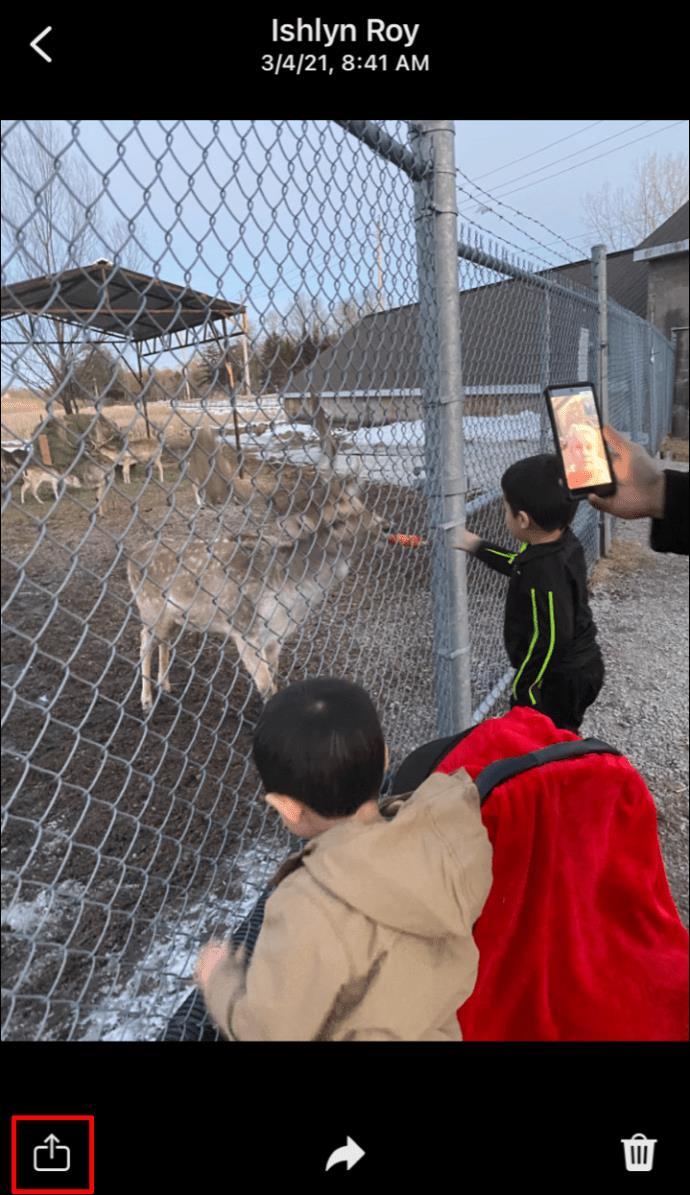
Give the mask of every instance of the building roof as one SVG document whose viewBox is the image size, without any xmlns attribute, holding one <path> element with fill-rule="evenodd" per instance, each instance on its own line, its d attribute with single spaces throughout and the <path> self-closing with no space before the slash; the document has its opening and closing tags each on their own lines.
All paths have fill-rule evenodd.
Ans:
<svg viewBox="0 0 690 1195">
<path fill-rule="evenodd" d="M 591 257 L 542 272 L 572 291 L 572 296 L 549 290 L 549 304 L 545 303 L 546 288 L 526 279 L 508 279 L 460 293 L 463 383 L 467 393 L 533 393 L 548 382 L 571 381 L 585 369 L 590 376 L 595 372 L 595 313 Z M 417 304 L 366 316 L 358 324 L 346 331 L 338 343 L 325 351 L 292 378 L 288 393 L 361 396 L 372 393 L 383 396 L 408 391 L 419 393 L 422 387 L 421 346 Z M 607 286 L 609 298 L 644 320 L 647 316 L 649 261 L 635 259 L 636 250 L 632 248 L 607 254 Z M 687 203 L 645 241 L 666 244 L 666 237 L 687 235 L 688 207 Z M 544 335 L 547 320 L 551 321 L 551 338 Z"/>
<path fill-rule="evenodd" d="M 223 299 L 214 299 L 202 292 L 114 265 L 106 260 L 89 265 L 2 286 L 1 295 L 2 320 L 29 314 L 57 319 L 67 324 L 97 329 L 111 337 L 142 341 L 182 332 L 225 317 L 232 317 L 243 312 L 242 306 Z"/>
<path fill-rule="evenodd" d="M 570 295 L 567 289 L 555 293 L 528 281 L 512 279 L 460 293 L 460 322 L 462 330 L 463 380 L 466 391 L 478 393 L 537 393 L 549 378 L 572 382 L 582 350 L 583 331 L 587 331 L 586 352 L 594 353 L 596 304 Z M 374 391 L 381 396 L 407 392 L 419 393 L 423 385 L 422 344 L 419 327 L 419 310 L 417 304 L 368 315 L 344 333 L 341 339 L 293 377 L 288 394 L 363 395 Z M 551 321 L 550 359 L 547 354 L 546 322 Z M 588 362 L 588 372 L 595 362 L 592 356 Z"/>
<path fill-rule="evenodd" d="M 689 237 L 689 220 L 690 200 L 684 204 L 637 246 L 638 249 L 644 249 L 687 241 Z"/>
</svg>

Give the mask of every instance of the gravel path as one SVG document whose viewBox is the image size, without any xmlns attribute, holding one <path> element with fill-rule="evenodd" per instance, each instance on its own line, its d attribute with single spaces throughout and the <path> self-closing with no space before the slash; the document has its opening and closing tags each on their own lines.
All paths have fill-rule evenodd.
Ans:
<svg viewBox="0 0 690 1195">
<path fill-rule="evenodd" d="M 648 548 L 649 525 L 648 521 L 618 522 L 611 557 L 596 565 L 591 603 L 608 674 L 601 694 L 587 714 L 580 734 L 597 736 L 622 750 L 643 775 L 657 804 L 660 839 L 669 882 L 684 925 L 688 920 L 688 557 L 653 552 Z M 687 465 L 664 465 L 687 470 Z"/>
</svg>

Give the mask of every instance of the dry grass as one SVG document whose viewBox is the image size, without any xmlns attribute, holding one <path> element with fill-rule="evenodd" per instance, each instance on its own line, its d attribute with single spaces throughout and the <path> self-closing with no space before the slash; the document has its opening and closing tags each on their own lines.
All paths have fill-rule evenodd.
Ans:
<svg viewBox="0 0 690 1195">
<path fill-rule="evenodd" d="M 167 447 L 175 448 L 187 444 L 192 433 L 202 427 L 226 428 L 233 430 L 232 414 L 228 409 L 211 412 L 191 411 L 174 412 L 167 403 L 153 403 L 148 406 L 149 421 L 155 435 L 163 441 Z M 27 405 L 18 410 L 6 409 L 4 403 L 2 414 L 2 442 L 13 440 L 31 441 L 46 413 L 45 404 Z M 145 419 L 130 406 L 114 406 L 106 408 L 104 413 L 109 420 L 132 439 L 143 439 L 147 436 Z M 268 416 L 259 411 L 238 410 L 239 433 L 247 431 L 250 426 L 263 425 L 268 422 Z M 97 415 L 94 407 L 79 407 L 79 415 L 93 418 Z M 62 422 L 62 415 L 56 413 L 55 422 Z"/>
</svg>

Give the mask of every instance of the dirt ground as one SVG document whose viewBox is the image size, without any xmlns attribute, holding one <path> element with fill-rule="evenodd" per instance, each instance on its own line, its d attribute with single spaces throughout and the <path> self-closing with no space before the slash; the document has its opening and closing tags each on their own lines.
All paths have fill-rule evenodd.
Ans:
<svg viewBox="0 0 690 1195">
<path fill-rule="evenodd" d="M 211 891 L 240 896 L 240 856 L 265 832 L 265 810 L 249 758 L 251 736 L 261 704 L 231 645 L 188 633 L 174 652 L 171 696 L 161 695 L 147 718 L 139 705 L 139 623 L 124 570 L 126 549 L 148 539 L 164 524 L 166 534 L 184 543 L 197 512 L 190 485 L 178 483 L 172 508 L 158 482 L 120 486 L 105 515 L 96 521 L 92 493 L 67 491 L 57 504 L 13 501 L 3 516 L 4 907 L 15 897 L 13 920 L 3 926 L 5 987 L 18 993 L 3 1009 L 10 1036 L 80 1036 L 89 1008 L 103 991 L 103 967 L 107 960 L 121 984 L 144 953 L 153 933 L 165 919 L 202 903 Z M 339 674 L 359 680 L 375 695 L 395 754 L 435 732 L 428 552 L 381 545 L 356 561 L 352 572 L 284 654 L 282 682 L 309 674 Z M 417 492 L 381 486 L 366 499 L 398 529 L 409 530 L 421 526 L 423 500 Z"/>
</svg>

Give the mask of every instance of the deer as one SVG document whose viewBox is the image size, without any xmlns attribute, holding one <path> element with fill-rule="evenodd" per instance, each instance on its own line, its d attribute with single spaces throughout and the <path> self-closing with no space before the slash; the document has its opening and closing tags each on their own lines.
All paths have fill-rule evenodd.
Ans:
<svg viewBox="0 0 690 1195">
<path fill-rule="evenodd" d="M 39 491 L 42 486 L 48 484 L 52 486 L 55 502 L 59 497 L 59 487 L 61 483 L 72 488 L 82 488 L 82 481 L 74 474 L 63 475 L 57 471 L 43 464 L 32 464 L 26 468 L 23 475 L 20 493 L 20 503 L 24 504 L 26 491 L 30 490 L 32 495 L 38 503 L 43 504 L 39 496 Z"/>
<path fill-rule="evenodd" d="M 239 462 L 234 451 L 219 441 L 215 428 L 200 428 L 192 438 L 190 453 L 184 467 L 192 486 L 197 505 L 200 509 L 206 504 L 223 506 L 230 496 L 242 499 L 242 493 L 236 491 L 235 482 L 241 483 L 239 476 Z"/>
<path fill-rule="evenodd" d="M 86 488 L 94 488 L 96 492 L 96 515 L 103 514 L 104 508 L 103 499 L 109 479 L 114 476 L 115 468 L 111 463 L 106 464 L 95 459 L 95 453 L 91 452 L 85 461 L 81 468 L 83 484 Z"/>
<path fill-rule="evenodd" d="M 269 466 L 264 463 L 258 473 L 240 469 L 240 460 L 235 448 L 219 440 L 214 429 L 202 428 L 193 437 L 190 451 L 183 468 L 190 481 L 198 508 L 211 507 L 222 510 L 231 502 L 236 509 L 241 508 L 255 525 L 263 525 L 267 514 L 288 513 L 296 498 L 291 487 L 284 482 L 280 465 Z"/>
<path fill-rule="evenodd" d="M 260 509 L 263 514 L 267 507 L 278 508 L 284 514 L 286 505 L 290 500 L 290 494 L 282 484 L 280 466 L 274 466 L 272 478 L 266 475 L 269 471 L 265 468 L 262 476 L 244 476 L 240 455 L 229 444 L 220 442 L 215 428 L 200 428 L 193 437 L 191 451 L 184 467 L 193 489 L 197 506 L 201 508 L 205 505 L 224 506 L 230 497 L 256 515 Z M 309 409 L 312 423 L 319 436 L 320 445 L 319 472 L 327 476 L 334 474 L 337 448 L 327 416 L 316 394 L 310 394 Z"/>
<path fill-rule="evenodd" d="M 127 442 L 122 449 L 108 442 L 96 444 L 96 453 L 106 460 L 110 461 L 113 468 L 119 465 L 122 469 L 123 481 L 125 485 L 130 484 L 131 467 L 138 463 L 146 463 L 152 459 L 162 485 L 166 481 L 162 462 L 160 458 L 160 444 L 156 441 L 141 439 Z"/>
<path fill-rule="evenodd" d="M 0 451 L 2 482 L 3 485 L 10 485 L 17 477 L 26 458 L 26 454 L 18 450 L 11 450 L 3 447 Z"/>
<path fill-rule="evenodd" d="M 131 467 L 135 464 L 151 459 L 158 450 L 158 445 L 152 445 L 150 441 L 141 441 L 137 440 L 121 449 L 104 440 L 91 444 L 82 467 L 83 485 L 96 490 L 96 511 L 99 516 L 104 512 L 103 500 L 109 480 L 114 477 L 118 465 L 122 466 L 123 480 L 124 484 L 129 484 Z M 162 464 L 159 457 L 154 462 L 161 482 L 166 481 Z"/>
<path fill-rule="evenodd" d="M 158 646 L 158 689 L 170 693 L 170 648 L 174 630 L 180 628 L 176 642 L 188 628 L 233 640 L 241 663 L 264 702 L 275 693 L 279 655 L 285 643 L 297 633 L 350 571 L 352 561 L 368 544 L 377 542 L 388 528 L 382 517 L 365 509 L 356 480 L 316 477 L 310 484 L 309 494 L 294 495 L 291 511 L 277 519 L 281 537 L 272 542 L 262 531 L 241 537 L 221 532 L 212 545 L 200 538 L 192 539 L 182 550 L 159 540 L 130 551 L 127 566 L 128 581 L 141 618 L 140 660 L 141 668 L 141 707 L 146 713 L 153 705 L 151 673 L 154 647 Z"/>
</svg>

